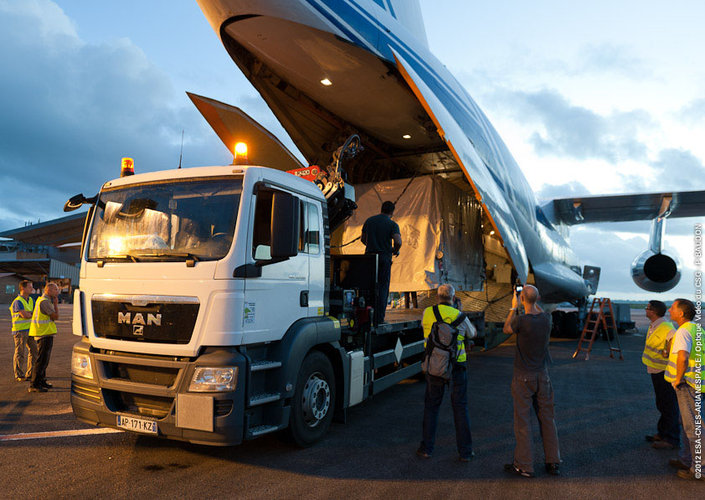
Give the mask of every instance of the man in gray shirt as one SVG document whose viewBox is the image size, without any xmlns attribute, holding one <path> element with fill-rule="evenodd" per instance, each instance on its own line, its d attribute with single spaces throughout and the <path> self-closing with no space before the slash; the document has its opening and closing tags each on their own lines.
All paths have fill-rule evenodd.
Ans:
<svg viewBox="0 0 705 500">
<path fill-rule="evenodd" d="M 516 350 L 511 390 L 514 403 L 514 429 L 516 444 L 513 463 L 505 465 L 505 471 L 525 477 L 534 477 L 531 426 L 531 407 L 535 410 L 540 424 L 545 456 L 545 468 L 550 475 L 560 475 L 560 456 L 557 432 L 554 417 L 553 390 L 546 364 L 550 359 L 548 348 L 551 325 L 551 317 L 538 306 L 539 292 L 533 285 L 526 285 L 522 291 L 514 294 L 512 300 L 512 308 L 505 322 L 503 330 L 506 334 L 516 334 Z M 526 314 L 517 315 L 520 300 Z"/>
</svg>

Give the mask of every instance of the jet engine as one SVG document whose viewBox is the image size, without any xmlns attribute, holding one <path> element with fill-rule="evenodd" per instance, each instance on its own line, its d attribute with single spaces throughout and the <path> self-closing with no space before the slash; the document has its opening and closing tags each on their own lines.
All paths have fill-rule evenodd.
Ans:
<svg viewBox="0 0 705 500">
<path fill-rule="evenodd" d="M 666 217 L 658 217 L 652 221 L 649 248 L 635 258 L 632 264 L 632 278 L 636 285 L 645 290 L 652 292 L 665 292 L 676 286 L 680 280 L 681 275 L 677 258 L 663 251 L 662 246 L 662 240 L 665 229 Z"/>
<path fill-rule="evenodd" d="M 664 292 L 669 290 L 676 286 L 680 280 L 681 275 L 677 258 L 663 252 L 655 253 L 651 249 L 647 249 L 642 253 L 633 261 L 631 269 L 632 273 L 632 278 L 639 288 L 652 292 Z"/>
</svg>

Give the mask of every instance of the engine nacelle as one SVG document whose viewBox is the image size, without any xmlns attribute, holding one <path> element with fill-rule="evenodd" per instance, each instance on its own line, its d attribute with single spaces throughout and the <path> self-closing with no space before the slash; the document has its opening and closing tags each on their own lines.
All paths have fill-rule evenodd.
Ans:
<svg viewBox="0 0 705 500">
<path fill-rule="evenodd" d="M 681 275 L 677 258 L 663 252 L 655 253 L 652 249 L 647 249 L 634 260 L 632 264 L 632 278 L 636 285 L 645 290 L 652 292 L 664 292 L 669 290 L 676 286 L 680 280 Z"/>
</svg>

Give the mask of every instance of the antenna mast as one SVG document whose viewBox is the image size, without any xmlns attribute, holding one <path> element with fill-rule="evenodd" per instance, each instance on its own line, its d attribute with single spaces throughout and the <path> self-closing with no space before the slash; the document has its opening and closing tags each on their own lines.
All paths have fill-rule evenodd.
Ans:
<svg viewBox="0 0 705 500">
<path fill-rule="evenodd" d="M 183 147 L 184 129 L 182 129 L 181 147 L 179 160 L 178 169 L 181 169 L 182 159 Z"/>
</svg>

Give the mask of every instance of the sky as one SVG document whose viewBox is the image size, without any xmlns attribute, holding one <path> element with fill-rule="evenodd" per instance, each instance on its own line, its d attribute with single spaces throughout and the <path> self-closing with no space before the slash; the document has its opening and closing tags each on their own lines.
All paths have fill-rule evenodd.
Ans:
<svg viewBox="0 0 705 500">
<path fill-rule="evenodd" d="M 429 46 L 483 109 L 511 151 L 540 200 L 579 195 L 705 189 L 705 29 L 705 3 L 698 1 L 596 1 L 589 2 L 497 0 L 421 0 Z M 132 156 L 139 172 L 173 168 L 178 164 L 183 130 L 183 166 L 229 164 L 233 158 L 185 95 L 186 90 L 241 107 L 273 132 L 293 151 L 295 147 L 254 89 L 238 71 L 194 0 L 0 0 L 0 205 L 0 231 L 59 217 L 64 201 L 74 193 L 95 194 L 104 182 L 119 175 L 120 157 Z M 569 240 L 582 263 L 603 267 L 599 294 L 617 299 L 642 299 L 655 297 L 635 287 L 630 276 L 631 261 L 647 247 L 650 221 L 574 226 Z M 683 278 L 673 291 L 657 296 L 663 300 L 693 295 L 693 227 L 697 219 L 674 219 L 667 222 L 666 248 L 681 260 Z"/>
</svg>

